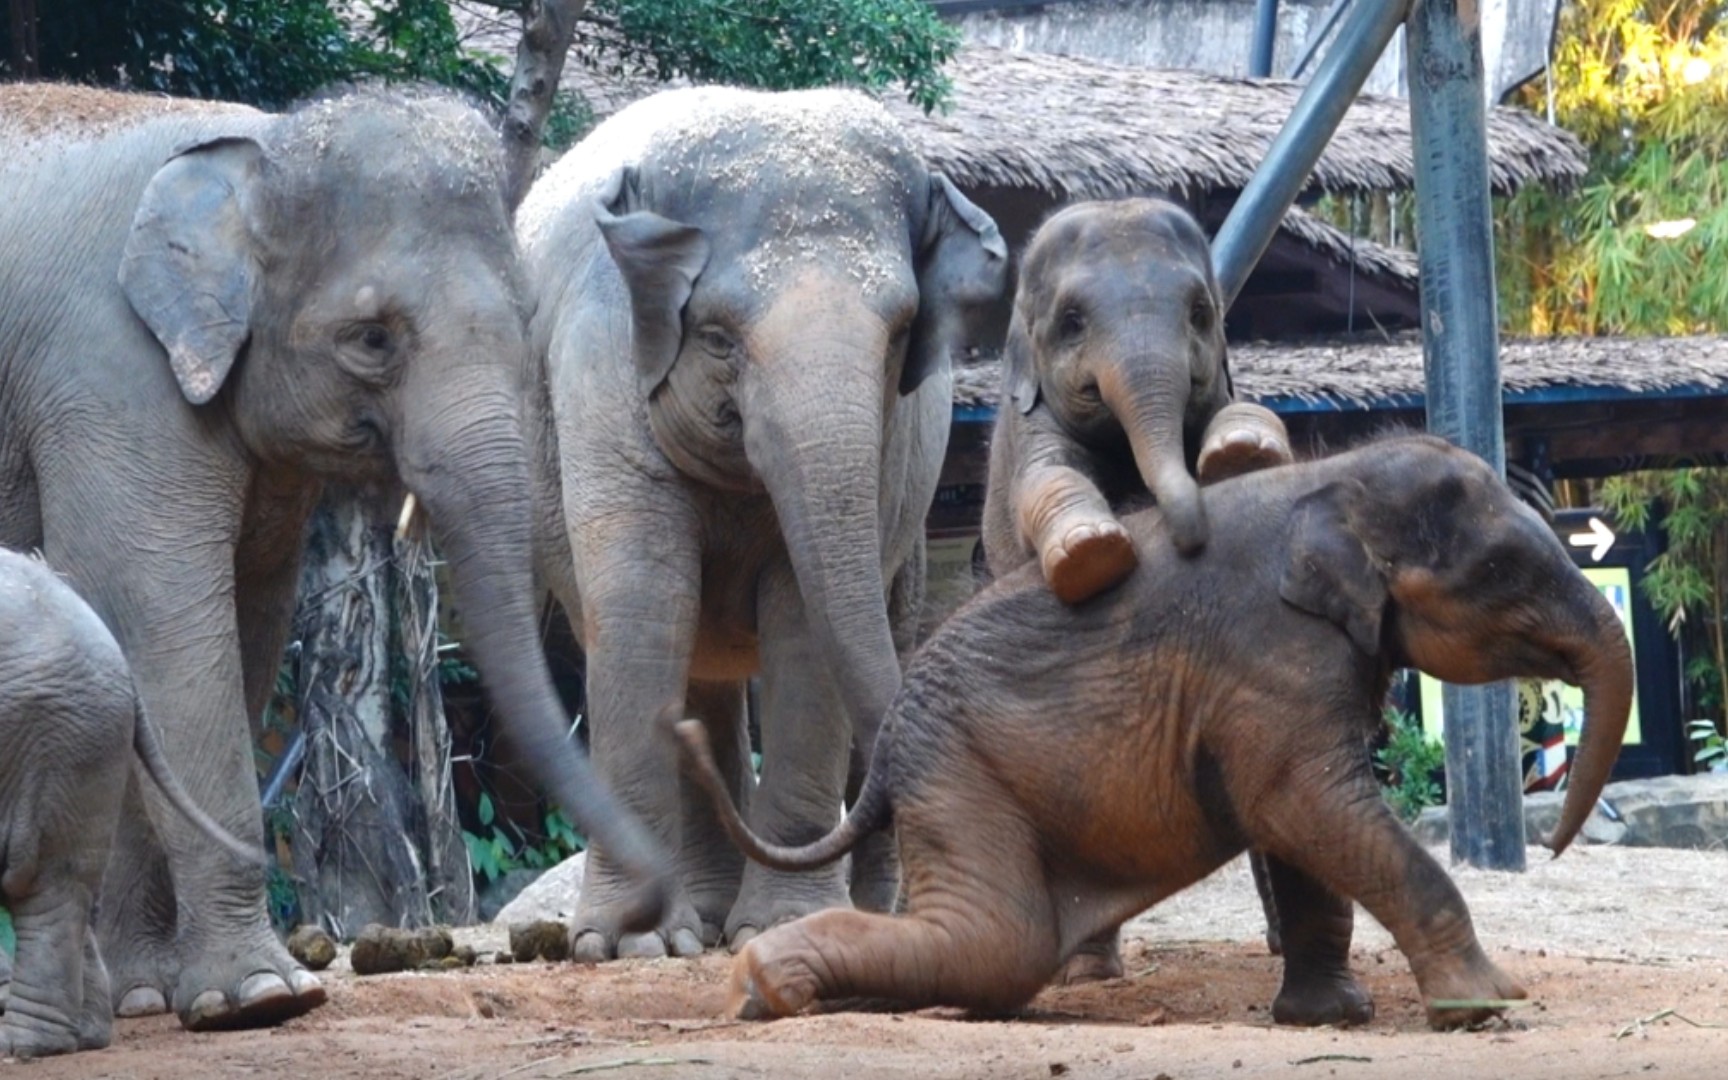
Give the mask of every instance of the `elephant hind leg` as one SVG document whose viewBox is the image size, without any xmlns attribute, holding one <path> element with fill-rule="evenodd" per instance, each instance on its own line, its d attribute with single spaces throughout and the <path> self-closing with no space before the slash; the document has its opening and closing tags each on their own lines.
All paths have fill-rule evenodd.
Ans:
<svg viewBox="0 0 1728 1080">
<path fill-rule="evenodd" d="M 734 961 L 727 1012 L 740 1018 L 761 1019 L 792 1015 L 818 1002 L 854 999 L 887 1000 L 908 1008 L 946 1004 L 991 1012 L 1013 1010 L 1034 996 L 1056 971 L 1060 960 L 1059 924 L 1031 828 L 1002 799 L 967 797 L 950 788 L 942 808 L 901 806 L 900 839 L 908 874 L 908 914 L 896 916 L 839 909 L 824 910 L 769 931 L 751 940 Z"/>
<path fill-rule="evenodd" d="M 1054 981 L 1061 985 L 1075 985 L 1108 980 L 1121 977 L 1124 972 L 1121 956 L 1121 932 L 1118 926 L 1104 931 L 1083 942 L 1065 962 Z"/>
<path fill-rule="evenodd" d="M 73 1052 L 81 1048 L 85 950 L 89 936 L 88 919 L 94 900 L 94 889 L 76 880 L 64 866 L 50 862 L 43 864 L 38 887 L 29 893 L 8 895 L 17 941 L 17 958 L 5 1013 L 0 1018 L 0 1057 L 36 1058 Z"/>
</svg>

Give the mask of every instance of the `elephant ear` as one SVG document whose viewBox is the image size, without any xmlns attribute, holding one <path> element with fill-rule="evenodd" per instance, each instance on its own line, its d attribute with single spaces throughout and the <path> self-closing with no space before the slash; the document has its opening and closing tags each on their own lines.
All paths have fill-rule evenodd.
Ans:
<svg viewBox="0 0 1728 1080">
<path fill-rule="evenodd" d="M 943 174 L 930 173 L 927 210 L 915 253 L 919 307 L 899 385 L 900 394 L 909 394 L 951 360 L 952 352 L 972 335 L 988 306 L 1000 297 L 1006 284 L 1007 248 L 994 219 L 964 196 Z"/>
<path fill-rule="evenodd" d="M 683 313 L 695 283 L 707 263 L 711 247 L 701 230 L 642 208 L 636 169 L 627 166 L 616 172 L 594 206 L 594 215 L 613 259 L 630 292 L 635 359 L 639 388 L 646 398 L 665 380 L 678 354 L 683 336 Z"/>
<path fill-rule="evenodd" d="M 1011 318 L 1004 348 L 1002 395 L 1005 401 L 1011 400 L 1016 409 L 1022 414 L 1029 413 L 1038 403 L 1040 387 L 1029 334 L 1024 318 L 1017 307 Z"/>
<path fill-rule="evenodd" d="M 260 277 L 249 217 L 263 156 L 261 145 L 247 137 L 221 137 L 180 148 L 153 176 L 144 191 L 127 239 L 119 269 L 119 282 L 131 306 L 168 353 L 170 364 L 184 397 L 194 405 L 206 403 L 219 391 L 249 336 L 252 310 Z"/>
<path fill-rule="evenodd" d="M 1380 653 L 1381 627 L 1389 596 L 1385 573 L 1352 524 L 1348 507 L 1352 489 L 1337 483 L 1302 497 L 1293 508 L 1291 532 L 1279 592 L 1284 601 L 1304 611 L 1327 618 L 1344 629 L 1359 649 L 1370 656 Z"/>
</svg>

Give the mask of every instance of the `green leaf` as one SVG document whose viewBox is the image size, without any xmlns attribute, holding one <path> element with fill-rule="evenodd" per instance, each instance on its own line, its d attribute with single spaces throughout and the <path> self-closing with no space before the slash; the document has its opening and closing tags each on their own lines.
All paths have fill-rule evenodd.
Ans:
<svg viewBox="0 0 1728 1080">
<path fill-rule="evenodd" d="M 477 815 L 482 826 L 491 826 L 495 818 L 495 809 L 490 795 L 482 790 L 477 805 Z"/>
<path fill-rule="evenodd" d="M 0 901 L 0 951 L 4 952 L 9 956 L 15 955 L 16 947 L 16 937 L 10 914 L 3 901 Z"/>
</svg>

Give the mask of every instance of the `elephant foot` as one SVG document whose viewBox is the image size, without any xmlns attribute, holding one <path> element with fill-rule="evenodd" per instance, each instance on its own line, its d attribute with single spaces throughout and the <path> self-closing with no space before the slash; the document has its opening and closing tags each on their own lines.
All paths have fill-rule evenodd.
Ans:
<svg viewBox="0 0 1728 1080">
<path fill-rule="evenodd" d="M 1350 1026 L 1369 1023 L 1375 1015 L 1375 1008 L 1371 997 L 1348 970 L 1322 975 L 1296 971 L 1287 966 L 1282 986 L 1272 1006 L 1272 1017 L 1277 1024 L 1311 1027 L 1327 1025 Z"/>
<path fill-rule="evenodd" d="M 1253 471 L 1290 463 L 1294 460 L 1285 428 L 1276 415 L 1260 406 L 1237 402 L 1217 413 L 1205 434 L 1197 465 L 1197 479 L 1204 485 Z"/>
<path fill-rule="evenodd" d="M 730 974 L 725 1015 L 738 1020 L 768 1020 L 795 1015 L 816 999 L 819 986 L 808 963 L 799 958 L 801 950 L 788 947 L 787 935 L 784 931 L 756 938 L 738 952 Z"/>
<path fill-rule="evenodd" d="M 1500 1002 L 1522 1000 L 1528 997 L 1526 990 L 1474 946 L 1467 955 L 1424 966 L 1418 974 L 1429 1025 L 1437 1031 L 1483 1023 L 1501 1014 L 1503 1007 Z"/>
<path fill-rule="evenodd" d="M 1063 603 L 1072 605 L 1082 603 L 1119 584 L 1136 568 L 1137 558 L 1130 539 L 1119 523 L 1113 520 L 1083 522 L 1068 528 L 1056 543 L 1046 548 L 1041 555 L 1041 567 L 1052 591 Z"/>
<path fill-rule="evenodd" d="M 135 1018 L 163 1014 L 170 1010 L 166 995 L 155 986 L 134 985 L 118 996 L 114 1006 L 114 1015 L 123 1018 Z"/>
<path fill-rule="evenodd" d="M 1076 985 L 1119 978 L 1125 973 L 1120 954 L 1120 940 L 1118 934 L 1112 933 L 1107 938 L 1090 940 L 1081 944 L 1052 981 L 1056 985 Z"/>
<path fill-rule="evenodd" d="M 835 866 L 810 874 L 779 874 L 753 865 L 747 872 L 738 900 L 726 921 L 725 938 L 731 951 L 738 953 L 748 944 L 765 932 L 821 910 L 851 907 L 847 885 Z"/>
<path fill-rule="evenodd" d="M 13 1059 L 26 1060 L 73 1053 L 81 1049 L 78 1037 L 74 1031 L 57 1027 L 27 1027 L 21 1024 L 0 1022 L 0 1059 Z"/>
<path fill-rule="evenodd" d="M 609 905 L 603 902 L 580 906 L 570 934 L 571 956 L 578 963 L 593 965 L 615 959 L 656 959 L 671 956 L 686 958 L 702 955 L 707 943 L 718 943 L 719 928 L 713 930 L 714 942 L 708 942 L 705 936 L 710 926 L 686 898 L 671 903 L 664 921 L 651 929 L 632 932 L 625 930 L 628 905 Z"/>
<path fill-rule="evenodd" d="M 237 941 L 231 938 L 212 939 L 202 948 L 188 951 L 173 982 L 171 1004 L 183 1027 L 192 1031 L 220 1031 L 274 1026 L 324 1005 L 328 994 L 320 981 L 289 955 L 274 933 L 262 927 Z M 154 1006 L 159 982 L 134 978 L 114 980 L 117 1003 L 137 1009 Z"/>
</svg>

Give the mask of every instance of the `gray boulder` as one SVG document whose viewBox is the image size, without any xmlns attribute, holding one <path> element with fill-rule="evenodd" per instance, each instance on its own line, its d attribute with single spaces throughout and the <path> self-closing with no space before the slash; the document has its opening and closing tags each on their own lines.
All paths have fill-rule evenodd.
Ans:
<svg viewBox="0 0 1728 1080">
<path fill-rule="evenodd" d="M 583 883 L 586 852 L 580 852 L 547 870 L 500 909 L 491 921 L 504 924 L 525 923 L 543 920 L 566 922 L 574 915 Z"/>
</svg>

